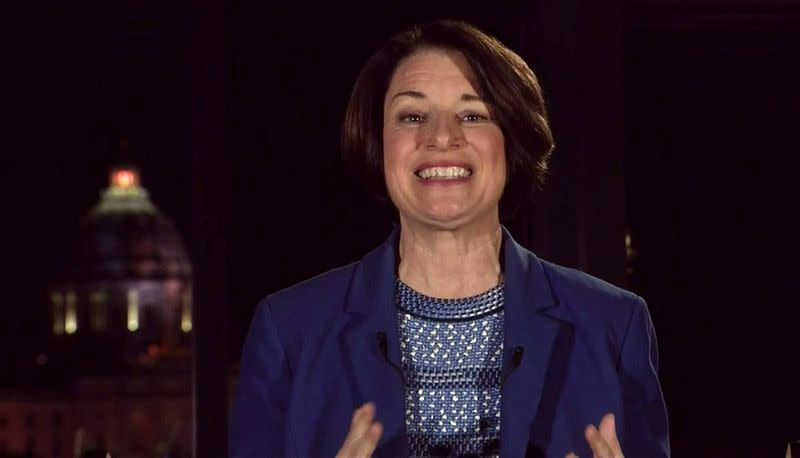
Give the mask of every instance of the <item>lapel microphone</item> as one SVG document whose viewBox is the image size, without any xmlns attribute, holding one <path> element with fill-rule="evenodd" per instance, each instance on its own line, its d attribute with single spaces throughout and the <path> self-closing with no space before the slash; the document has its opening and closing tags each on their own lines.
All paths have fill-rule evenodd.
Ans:
<svg viewBox="0 0 800 458">
<path fill-rule="evenodd" d="M 385 332 L 377 332 L 376 335 L 378 346 L 383 357 L 385 361 L 393 367 L 398 373 L 400 377 L 405 385 L 405 377 L 403 371 L 400 366 L 391 361 L 388 355 L 388 349 L 387 336 Z"/>
<path fill-rule="evenodd" d="M 516 346 L 513 351 L 512 357 L 511 366 L 504 371 L 506 372 L 502 375 L 501 382 L 501 388 L 503 387 L 507 379 L 515 369 L 519 367 L 523 358 L 524 352 L 524 347 L 520 346 Z"/>
</svg>

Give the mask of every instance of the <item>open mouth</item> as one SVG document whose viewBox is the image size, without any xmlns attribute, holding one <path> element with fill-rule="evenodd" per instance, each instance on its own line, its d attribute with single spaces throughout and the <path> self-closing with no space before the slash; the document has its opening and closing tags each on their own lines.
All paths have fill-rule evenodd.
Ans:
<svg viewBox="0 0 800 458">
<path fill-rule="evenodd" d="M 447 167 L 426 167 L 416 171 L 415 174 L 420 178 L 424 180 L 433 179 L 459 179 L 468 177 L 472 174 L 472 170 L 470 168 L 457 166 L 449 166 Z"/>
</svg>

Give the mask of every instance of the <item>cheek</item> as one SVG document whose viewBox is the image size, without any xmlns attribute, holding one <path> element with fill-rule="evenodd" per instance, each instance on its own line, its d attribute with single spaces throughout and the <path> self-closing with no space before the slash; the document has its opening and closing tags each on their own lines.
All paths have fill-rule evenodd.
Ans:
<svg viewBox="0 0 800 458">
<path fill-rule="evenodd" d="M 503 134 L 498 127 L 477 132 L 470 141 L 479 153 L 480 159 L 485 167 L 489 167 L 493 169 L 493 175 L 504 180 L 506 173 L 506 164 L 505 143 Z"/>
<path fill-rule="evenodd" d="M 385 129 L 383 133 L 383 148 L 385 171 L 387 175 L 404 170 L 410 163 L 409 159 L 411 155 L 415 150 L 415 140 L 413 135 L 409 132 L 401 130 Z"/>
</svg>

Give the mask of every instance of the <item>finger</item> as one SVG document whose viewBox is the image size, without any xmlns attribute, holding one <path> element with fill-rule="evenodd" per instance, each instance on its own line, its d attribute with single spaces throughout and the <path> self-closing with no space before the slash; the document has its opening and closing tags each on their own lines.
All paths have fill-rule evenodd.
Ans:
<svg viewBox="0 0 800 458">
<path fill-rule="evenodd" d="M 351 443 L 355 442 L 361 438 L 367 431 L 372 423 L 375 411 L 374 403 L 366 403 L 354 412 L 353 418 L 351 422 L 350 430 L 348 435 L 351 439 Z"/>
<path fill-rule="evenodd" d="M 616 434 L 615 419 L 614 414 L 610 413 L 605 415 L 601 421 L 599 429 L 601 436 L 610 447 L 615 454 L 614 456 L 621 456 L 622 454 L 621 448 Z"/>
<path fill-rule="evenodd" d="M 350 429 L 341 448 L 342 453 L 348 450 L 350 450 L 367 431 L 372 423 L 375 410 L 374 404 L 370 403 L 366 403 L 354 411 L 351 423 Z"/>
<path fill-rule="evenodd" d="M 592 451 L 595 458 L 609 458 L 613 457 L 613 452 L 609 445 L 605 441 L 598 431 L 593 425 L 589 425 L 585 431 L 585 437 Z"/>
<path fill-rule="evenodd" d="M 380 422 L 373 422 L 367 432 L 363 435 L 354 448 L 354 456 L 359 458 L 364 457 L 371 457 L 372 453 L 373 453 L 382 434 L 383 428 Z"/>
<path fill-rule="evenodd" d="M 569 452 L 569 454 L 564 457 L 566 458 L 580 458 L 572 452 Z"/>
</svg>

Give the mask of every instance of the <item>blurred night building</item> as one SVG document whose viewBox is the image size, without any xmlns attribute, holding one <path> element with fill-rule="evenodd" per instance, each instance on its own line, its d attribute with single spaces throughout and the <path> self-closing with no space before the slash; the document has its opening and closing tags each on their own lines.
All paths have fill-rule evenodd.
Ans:
<svg viewBox="0 0 800 458">
<path fill-rule="evenodd" d="M 88 451 L 107 449 L 113 457 L 188 457 L 191 453 L 191 333 L 192 329 L 191 266 L 184 244 L 171 220 L 159 212 L 140 183 L 137 169 L 117 168 L 110 173 L 110 185 L 102 192 L 100 200 L 82 222 L 71 258 L 49 292 L 50 314 L 48 350 L 37 357 L 35 362 L 42 382 L 34 388 L 0 390 L 0 456 L 80 457 Z"/>
</svg>

